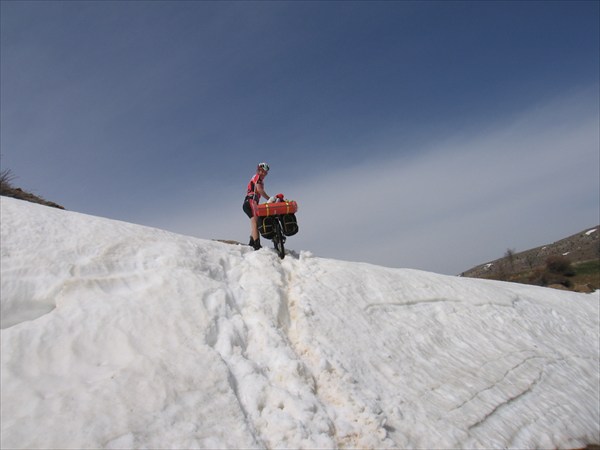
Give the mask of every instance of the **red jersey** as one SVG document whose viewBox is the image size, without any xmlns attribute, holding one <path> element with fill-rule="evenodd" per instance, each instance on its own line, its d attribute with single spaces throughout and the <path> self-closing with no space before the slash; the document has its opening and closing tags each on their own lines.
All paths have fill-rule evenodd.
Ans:
<svg viewBox="0 0 600 450">
<path fill-rule="evenodd" d="M 246 197 L 252 199 L 258 204 L 261 196 L 256 190 L 257 185 L 263 185 L 263 180 L 259 174 L 255 174 L 251 179 L 247 187 L 247 192 Z"/>
</svg>

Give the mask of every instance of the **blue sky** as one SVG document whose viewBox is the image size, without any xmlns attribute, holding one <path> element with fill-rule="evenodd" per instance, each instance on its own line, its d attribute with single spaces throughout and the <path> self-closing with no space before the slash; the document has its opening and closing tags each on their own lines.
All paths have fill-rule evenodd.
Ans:
<svg viewBox="0 0 600 450">
<path fill-rule="evenodd" d="M 249 227 L 241 208 L 245 187 L 258 162 L 267 161 L 272 169 L 265 184 L 268 194 L 283 193 L 299 202 L 300 233 L 288 241 L 289 248 L 312 251 L 315 255 L 454 274 L 503 255 L 507 248 L 522 250 L 556 240 L 600 222 L 599 76 L 599 1 L 480 2 L 339 2 L 47 1 L 1 2 L 1 164 L 17 176 L 15 183 L 75 211 L 148 225 L 201 237 L 248 241 Z"/>
</svg>

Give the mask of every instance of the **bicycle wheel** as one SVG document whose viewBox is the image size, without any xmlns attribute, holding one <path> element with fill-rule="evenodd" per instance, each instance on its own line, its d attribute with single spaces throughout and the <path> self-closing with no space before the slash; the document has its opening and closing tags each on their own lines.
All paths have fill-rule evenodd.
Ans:
<svg viewBox="0 0 600 450">
<path fill-rule="evenodd" d="M 284 246 L 285 238 L 283 235 L 278 219 L 274 224 L 275 231 L 275 235 L 273 238 L 274 247 L 278 255 L 283 260 L 285 256 L 285 250 Z"/>
</svg>

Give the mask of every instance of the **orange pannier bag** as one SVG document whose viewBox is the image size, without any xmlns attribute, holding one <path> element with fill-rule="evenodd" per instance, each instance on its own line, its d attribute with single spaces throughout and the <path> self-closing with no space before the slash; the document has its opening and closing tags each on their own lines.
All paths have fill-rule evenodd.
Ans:
<svg viewBox="0 0 600 450">
<path fill-rule="evenodd" d="M 267 216 L 288 214 L 292 214 L 296 212 L 298 208 L 296 201 L 284 201 L 282 202 L 277 202 L 254 205 L 254 212 L 256 216 Z"/>
</svg>

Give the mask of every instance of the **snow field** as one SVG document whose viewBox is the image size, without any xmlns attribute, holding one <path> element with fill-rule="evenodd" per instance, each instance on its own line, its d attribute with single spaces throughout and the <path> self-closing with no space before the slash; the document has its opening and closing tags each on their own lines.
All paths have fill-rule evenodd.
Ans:
<svg viewBox="0 0 600 450">
<path fill-rule="evenodd" d="M 322 259 L 307 252 L 281 260 L 269 248 L 256 252 L 245 246 L 234 246 L 2 198 L 1 263 L 1 342 L 1 448 L 480 448 L 501 447 L 574 448 L 600 441 L 599 293 L 585 295 L 528 286 L 444 276 L 417 271 Z"/>
</svg>

